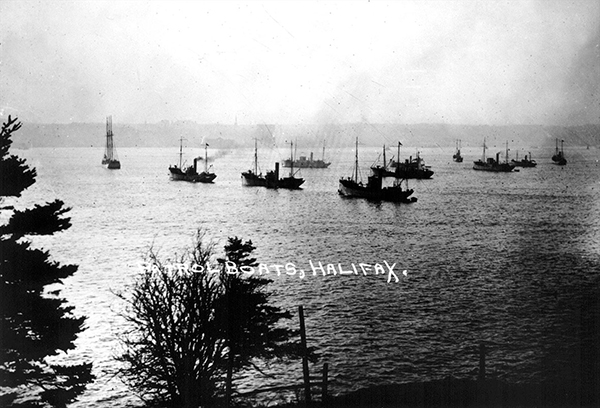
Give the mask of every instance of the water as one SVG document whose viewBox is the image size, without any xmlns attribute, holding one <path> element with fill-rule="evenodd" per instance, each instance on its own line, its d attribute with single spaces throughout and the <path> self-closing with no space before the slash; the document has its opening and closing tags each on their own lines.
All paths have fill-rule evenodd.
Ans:
<svg viewBox="0 0 600 408">
<path fill-rule="evenodd" d="M 300 174 L 306 181 L 301 192 L 241 187 L 240 173 L 252 166 L 253 150 L 217 152 L 215 185 L 168 181 L 168 166 L 176 162 L 176 152 L 169 149 L 118 149 L 123 169 L 111 172 L 100 165 L 102 152 L 97 149 L 37 149 L 16 152 L 38 170 L 38 180 L 17 203 L 19 207 L 60 198 L 71 208 L 72 228 L 51 237 L 36 237 L 32 242 L 50 251 L 55 261 L 80 265 L 77 274 L 65 281 L 62 293 L 88 322 L 68 360 L 93 362 L 97 379 L 74 406 L 130 406 L 140 403 L 112 373 L 117 366 L 113 358 L 119 351 L 118 336 L 125 326 L 118 314 L 125 307 L 113 292 L 125 291 L 137 272 L 137 264 L 151 245 L 166 257 L 190 245 L 196 228 L 204 228 L 221 249 L 228 236 L 238 236 L 254 242 L 258 261 L 269 265 L 291 263 L 308 273 L 307 277 L 271 275 L 275 302 L 295 312 L 300 304 L 305 308 L 308 341 L 320 354 L 319 364 L 310 368 L 315 374 L 323 362 L 329 362 L 333 394 L 379 384 L 430 380 L 448 377 L 475 378 L 478 365 L 478 343 L 487 343 L 487 373 L 508 381 L 538 381 L 555 376 L 577 378 L 589 350 L 590 319 L 597 321 L 600 268 L 600 151 L 571 149 L 565 168 L 550 164 L 551 150 L 531 149 L 539 167 L 505 175 L 472 171 L 472 160 L 479 158 L 479 149 L 463 149 L 464 163 L 452 163 L 452 149 L 423 149 L 422 156 L 435 172 L 433 179 L 409 182 L 419 202 L 412 204 L 375 203 L 338 197 L 337 178 L 351 175 L 354 150 L 342 148 L 330 150 L 333 163 L 329 169 L 303 169 Z M 392 264 L 400 282 L 387 282 L 388 275 L 312 276 L 310 263 L 341 264 L 346 271 L 354 264 Z M 249 373 L 237 380 L 241 389 L 298 382 L 302 375 L 300 364 L 275 368 L 275 379 L 266 380 Z M 263 173 L 287 155 L 287 150 L 259 152 Z M 366 147 L 360 151 L 362 168 L 368 168 L 380 150 Z"/>
</svg>

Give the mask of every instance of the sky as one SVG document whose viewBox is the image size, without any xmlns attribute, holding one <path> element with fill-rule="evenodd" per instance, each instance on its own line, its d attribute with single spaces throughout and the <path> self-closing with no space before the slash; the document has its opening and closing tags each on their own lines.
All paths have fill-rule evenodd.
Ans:
<svg viewBox="0 0 600 408">
<path fill-rule="evenodd" d="M 205 123 L 258 124 L 264 123 L 307 124 L 363 122 L 376 123 L 515 124 L 575 125 L 600 122 L 600 4 L 597 0 L 489 1 L 250 1 L 46 1 L 0 0 L 0 119 L 12 114 L 27 122 L 44 123 L 101 122 L 111 114 L 115 123 L 150 123 L 183 120 Z"/>
</svg>

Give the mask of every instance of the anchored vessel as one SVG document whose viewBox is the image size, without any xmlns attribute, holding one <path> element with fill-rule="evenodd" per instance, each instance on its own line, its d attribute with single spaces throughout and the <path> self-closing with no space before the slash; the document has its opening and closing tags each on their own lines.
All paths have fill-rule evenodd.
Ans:
<svg viewBox="0 0 600 408">
<path fill-rule="evenodd" d="M 209 172 L 207 156 L 207 150 L 208 144 L 205 144 L 205 157 L 204 161 L 205 165 L 205 170 L 199 174 L 197 171 L 197 161 L 201 159 L 200 157 L 195 158 L 193 162 L 193 166 L 188 166 L 185 170 L 182 166 L 182 144 L 183 138 L 181 138 L 180 143 L 179 166 L 175 165 L 169 167 L 170 175 L 172 180 L 179 181 L 210 183 L 216 178 L 216 174 Z"/>
<path fill-rule="evenodd" d="M 116 150 L 114 144 L 112 128 L 112 116 L 108 116 L 106 123 L 106 145 L 104 154 L 102 162 L 103 165 L 107 165 L 107 169 L 120 169 L 121 165 L 117 157 Z"/>
<path fill-rule="evenodd" d="M 279 178 L 279 162 L 275 163 L 275 170 L 267 172 L 266 177 L 266 187 L 275 189 L 279 188 L 292 189 L 299 189 L 305 180 L 303 178 L 299 178 L 295 177 L 294 169 L 293 164 L 294 160 L 293 155 L 293 143 L 291 143 L 291 154 L 290 159 L 292 163 L 288 177 Z"/>
<path fill-rule="evenodd" d="M 395 167 L 394 177 L 405 179 L 430 179 L 434 172 L 430 168 L 430 166 L 426 166 L 418 151 L 415 159 L 411 156 L 402 163 L 400 161 L 400 146 L 402 145 L 399 141 L 398 148 L 398 161 L 392 161 L 391 167 Z M 385 174 L 391 176 L 393 174 Z"/>
<path fill-rule="evenodd" d="M 322 159 L 313 160 L 313 152 L 310 153 L 310 158 L 308 159 L 304 156 L 300 156 L 298 160 L 286 159 L 283 163 L 283 167 L 290 168 L 290 167 L 303 168 L 328 168 L 331 162 L 325 162 L 324 158 L 325 152 L 325 146 L 324 144 L 323 149 Z"/>
<path fill-rule="evenodd" d="M 258 174 L 257 150 L 257 141 L 255 138 L 254 166 L 253 169 L 241 173 L 242 177 L 242 184 L 246 186 L 266 186 L 267 182 L 266 178 L 261 174 L 263 173 Z"/>
<path fill-rule="evenodd" d="M 518 158 L 518 151 L 516 155 L 516 160 L 512 158 L 511 163 L 512 163 L 517 167 L 534 167 L 537 165 L 536 161 L 531 159 L 531 152 L 529 152 L 529 156 L 525 155 L 524 159 L 520 160 Z"/>
<path fill-rule="evenodd" d="M 496 159 L 492 158 L 486 158 L 485 152 L 486 148 L 485 139 L 484 139 L 482 159 L 475 161 L 474 162 L 473 170 L 496 172 L 511 172 L 515 168 L 515 164 L 508 162 L 508 143 L 506 149 L 505 162 L 500 164 L 499 159 L 500 151 L 496 155 Z"/>
<path fill-rule="evenodd" d="M 461 155 L 461 140 L 457 140 L 456 143 L 456 151 L 454 155 L 453 156 L 453 160 L 456 162 L 463 162 L 463 158 Z"/>
<path fill-rule="evenodd" d="M 556 139 L 556 148 L 555 153 L 552 157 L 552 160 L 555 164 L 560 165 L 566 165 L 567 161 L 565 157 L 564 158 L 563 146 L 564 140 L 561 140 L 561 146 L 559 151 L 558 144 L 558 139 Z"/>
<path fill-rule="evenodd" d="M 358 171 L 358 137 L 356 141 L 355 160 L 355 164 L 352 176 L 345 178 L 340 178 L 338 192 L 342 196 L 349 197 L 364 198 L 377 201 L 387 201 L 407 203 L 418 201 L 415 197 L 408 198 L 413 194 L 413 189 L 403 189 L 401 186 L 401 179 L 395 178 L 393 186 L 387 187 L 383 187 L 383 179 L 388 174 L 385 163 L 383 167 L 371 167 L 372 173 L 368 178 L 368 182 L 364 184 L 359 180 Z"/>
</svg>

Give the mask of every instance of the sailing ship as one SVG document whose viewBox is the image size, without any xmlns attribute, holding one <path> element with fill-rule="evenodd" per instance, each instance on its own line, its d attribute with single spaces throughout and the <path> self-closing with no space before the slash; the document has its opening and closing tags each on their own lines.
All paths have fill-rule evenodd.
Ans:
<svg viewBox="0 0 600 408">
<path fill-rule="evenodd" d="M 565 165 L 567 164 L 567 160 L 564 156 L 563 148 L 563 144 L 564 140 L 561 140 L 561 146 L 559 151 L 558 144 L 558 139 L 556 139 L 556 147 L 555 154 L 552 156 L 552 160 L 555 164 L 560 165 Z"/>
<path fill-rule="evenodd" d="M 108 116 L 106 123 L 106 143 L 105 150 L 102 162 L 103 165 L 107 165 L 107 169 L 120 169 L 121 165 L 117 157 L 116 150 L 114 144 L 112 128 L 112 116 Z"/>
<path fill-rule="evenodd" d="M 486 144 L 484 139 L 482 159 L 475 161 L 474 162 L 473 170 L 496 172 L 511 172 L 515 168 L 515 164 L 508 162 L 508 142 L 506 149 L 505 162 L 500 164 L 499 159 L 500 151 L 496 155 L 496 159 L 492 158 L 486 158 L 485 151 L 486 153 Z"/>
<path fill-rule="evenodd" d="M 283 167 L 290 168 L 290 167 L 303 168 L 328 168 L 331 162 L 325 162 L 324 158 L 325 152 L 325 144 L 323 147 L 322 159 L 314 160 L 313 156 L 313 152 L 310 153 L 310 159 L 305 156 L 300 156 L 299 159 L 292 161 L 291 159 L 287 159 L 283 161 Z"/>
<path fill-rule="evenodd" d="M 415 197 L 408 198 L 415 192 L 411 189 L 403 189 L 401 185 L 401 179 L 395 178 L 393 186 L 387 187 L 383 187 L 383 180 L 386 176 L 387 172 L 385 162 L 384 166 L 372 167 L 372 173 L 369 177 L 366 185 L 359 181 L 358 152 L 358 138 L 356 139 L 355 160 L 355 164 L 352 176 L 345 178 L 340 178 L 338 192 L 341 196 L 353 198 L 365 198 L 370 200 L 409 203 L 418 201 Z"/>
<path fill-rule="evenodd" d="M 208 167 L 207 150 L 208 144 L 205 144 L 205 156 L 204 160 L 205 168 L 203 172 L 199 173 L 197 171 L 197 162 L 203 158 L 199 157 L 195 158 L 193 162 L 193 166 L 189 166 L 184 169 L 182 163 L 182 144 L 183 138 L 181 138 L 180 143 L 179 166 L 175 165 L 169 167 L 170 175 L 172 180 L 179 181 L 210 183 L 216 178 L 216 174 L 210 172 Z"/>
<path fill-rule="evenodd" d="M 290 172 L 288 177 L 279 178 L 279 164 L 277 161 L 275 164 L 275 170 L 267 172 L 266 177 L 266 187 L 275 189 L 279 188 L 292 189 L 299 189 L 305 180 L 303 178 L 299 178 L 295 177 L 294 169 L 293 165 L 294 161 L 293 154 L 293 143 L 291 143 L 291 154 L 290 159 L 292 164 Z"/>
<path fill-rule="evenodd" d="M 263 173 L 258 174 L 257 150 L 257 141 L 255 138 L 254 166 L 253 169 L 241 173 L 242 177 L 242 184 L 246 186 L 266 186 L 267 182 L 266 178 L 261 174 Z"/>
<path fill-rule="evenodd" d="M 461 140 L 457 140 L 456 143 L 456 151 L 454 155 L 453 156 L 453 160 L 456 162 L 463 162 L 463 158 L 461 155 Z"/>
<path fill-rule="evenodd" d="M 511 162 L 512 163 L 517 167 L 534 167 L 538 164 L 537 163 L 536 161 L 531 159 L 531 152 L 529 152 L 529 156 L 525 155 L 524 159 L 520 160 L 518 158 L 518 151 L 516 154 L 516 159 L 512 159 Z"/>
<path fill-rule="evenodd" d="M 434 173 L 429 166 L 425 166 L 423 159 L 420 157 L 420 153 L 417 150 L 416 159 L 411 156 L 402 163 L 399 162 L 400 152 L 400 146 L 402 145 L 399 141 L 398 154 L 398 161 L 392 161 L 391 167 L 395 167 L 394 177 L 408 179 L 430 179 Z"/>
</svg>

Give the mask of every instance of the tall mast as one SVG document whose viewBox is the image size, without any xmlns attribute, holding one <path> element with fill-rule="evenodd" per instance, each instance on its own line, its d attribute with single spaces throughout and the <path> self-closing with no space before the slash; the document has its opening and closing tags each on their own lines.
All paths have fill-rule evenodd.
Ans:
<svg viewBox="0 0 600 408">
<path fill-rule="evenodd" d="M 355 182 L 358 182 L 358 137 L 356 137 L 355 157 L 355 168 L 353 176 Z"/>
<path fill-rule="evenodd" d="M 323 146 L 322 157 L 322 161 L 324 161 L 325 145 L 325 140 L 324 138 Z"/>
<path fill-rule="evenodd" d="M 508 145 L 508 141 L 506 141 L 506 147 L 505 162 L 508 163 L 508 150 L 509 152 Z"/>
<path fill-rule="evenodd" d="M 385 143 L 383 146 L 383 167 L 385 171 L 387 168 L 386 154 L 385 149 Z"/>
<path fill-rule="evenodd" d="M 207 149 L 208 145 L 209 144 L 205 143 L 205 170 L 206 174 L 208 172 L 207 169 L 208 171 L 207 162 Z"/>
<path fill-rule="evenodd" d="M 180 151 L 179 155 L 180 157 L 179 164 L 179 168 L 182 169 L 182 145 L 183 137 L 181 137 L 180 140 Z"/>
<path fill-rule="evenodd" d="M 293 165 L 294 161 L 293 148 L 293 142 L 290 142 L 291 146 L 291 152 L 290 163 L 291 161 L 290 170 L 290 177 L 293 177 Z"/>
<path fill-rule="evenodd" d="M 485 164 L 486 158 L 485 152 L 486 150 L 486 142 L 484 137 L 483 150 L 482 162 L 484 162 Z"/>
<path fill-rule="evenodd" d="M 257 169 L 257 138 L 255 138 L 255 144 L 254 161 L 254 174 L 256 175 L 258 174 Z"/>
</svg>

